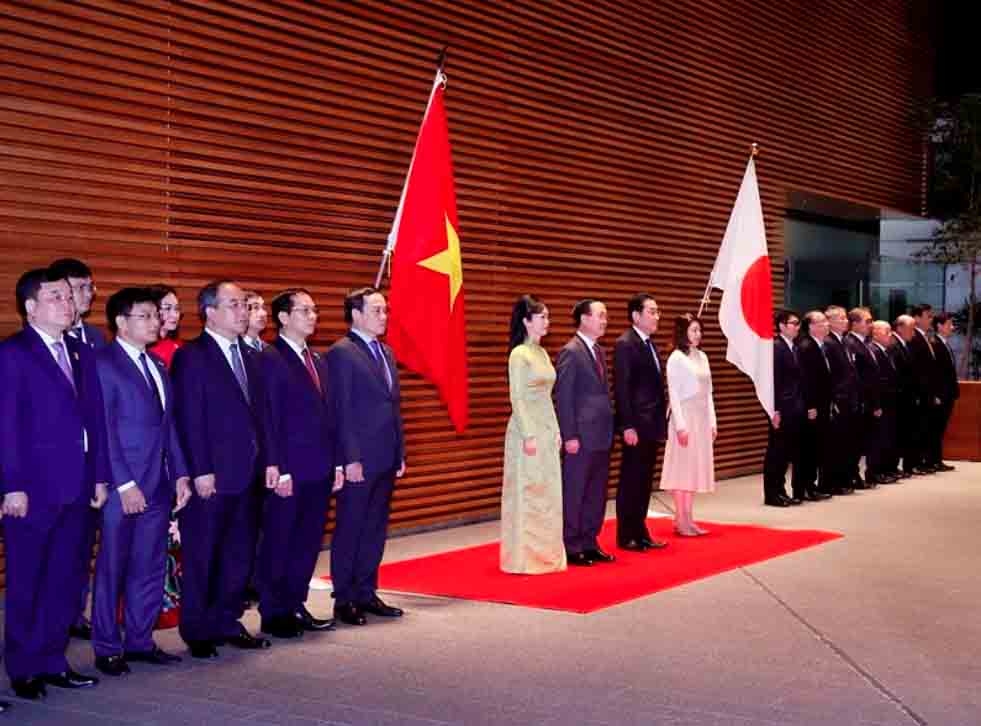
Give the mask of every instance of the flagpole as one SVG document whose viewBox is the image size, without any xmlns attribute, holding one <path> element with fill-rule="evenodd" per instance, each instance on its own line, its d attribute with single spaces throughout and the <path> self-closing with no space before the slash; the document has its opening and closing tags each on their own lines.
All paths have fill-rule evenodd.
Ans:
<svg viewBox="0 0 981 726">
<path fill-rule="evenodd" d="M 713 268 L 710 272 L 709 279 L 702 297 L 699 309 L 696 317 L 700 318 L 705 307 L 710 301 L 711 295 L 712 280 L 714 269 L 714 265 Z M 751 159 L 755 158 L 759 152 L 758 143 L 754 142 L 751 145 Z"/>
<path fill-rule="evenodd" d="M 414 161 L 414 151 L 413 158 L 406 176 L 399 205 L 397 209 L 395 219 L 380 261 L 374 284 L 375 288 L 379 290 L 386 266 L 390 261 L 395 249 L 399 225 L 406 192 Z M 437 66 L 436 75 L 423 118 L 423 124 L 429 111 L 436 88 L 442 83 L 445 87 L 446 79 L 443 71 L 449 45 L 445 45 L 440 51 L 436 62 Z"/>
</svg>

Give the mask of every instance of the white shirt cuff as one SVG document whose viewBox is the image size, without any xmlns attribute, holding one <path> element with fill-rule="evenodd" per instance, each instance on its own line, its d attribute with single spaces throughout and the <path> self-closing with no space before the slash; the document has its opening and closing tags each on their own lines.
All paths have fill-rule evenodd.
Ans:
<svg viewBox="0 0 981 726">
<path fill-rule="evenodd" d="M 121 493 L 126 491 L 136 486 L 137 484 L 136 480 L 131 480 L 117 487 L 117 492 Z"/>
<path fill-rule="evenodd" d="M 285 483 L 289 481 L 291 481 L 292 477 L 291 474 L 283 474 L 279 477 L 278 481 L 280 484 Z"/>
</svg>

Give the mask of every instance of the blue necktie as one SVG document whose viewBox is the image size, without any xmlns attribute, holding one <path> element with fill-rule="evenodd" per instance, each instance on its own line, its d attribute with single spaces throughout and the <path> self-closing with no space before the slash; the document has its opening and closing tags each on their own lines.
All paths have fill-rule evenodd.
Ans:
<svg viewBox="0 0 981 726">
<path fill-rule="evenodd" d="M 389 390 L 392 386 L 391 374 L 386 363 L 380 344 L 377 340 L 372 340 L 370 345 L 377 364 L 380 368 Z"/>
<path fill-rule="evenodd" d="M 250 400 L 248 388 L 248 381 L 240 351 L 237 343 L 233 343 L 230 347 L 232 358 L 232 366 L 234 374 L 238 382 L 246 401 Z"/>
<path fill-rule="evenodd" d="M 140 353 L 139 357 L 145 378 L 160 411 L 162 413 L 164 409 L 163 402 L 155 381 L 152 375 L 147 362 L 147 357 L 145 353 Z"/>
</svg>

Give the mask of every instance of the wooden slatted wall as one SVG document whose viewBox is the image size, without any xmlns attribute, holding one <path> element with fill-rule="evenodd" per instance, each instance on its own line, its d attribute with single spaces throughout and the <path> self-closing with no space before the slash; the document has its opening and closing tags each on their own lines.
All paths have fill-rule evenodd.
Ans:
<svg viewBox="0 0 981 726">
<path fill-rule="evenodd" d="M 637 290 L 652 290 L 666 314 L 657 340 L 666 347 L 672 315 L 697 308 L 752 142 L 762 143 L 758 169 L 775 272 L 775 297 L 782 300 L 782 226 L 787 193 L 801 190 L 915 213 L 920 209 L 921 150 L 907 123 L 910 104 L 930 89 L 931 57 L 922 0 L 783 2 L 761 7 L 750 0 L 706 3 L 695 0 L 483 3 L 467 0 L 392 3 L 223 0 L 0 0 L 0 290 L 0 334 L 17 328 L 12 287 L 19 272 L 62 255 L 80 256 L 94 267 L 101 302 L 120 285 L 162 280 L 177 286 L 189 310 L 197 287 L 218 276 L 235 278 L 269 296 L 286 285 L 307 285 L 324 310 L 316 342 L 323 347 L 342 333 L 342 291 L 371 281 L 395 210 L 440 46 L 450 44 L 447 99 L 457 178 L 468 319 L 473 426 L 457 439 L 431 388 L 413 375 L 404 375 L 410 473 L 397 490 L 392 523 L 401 528 L 493 515 L 498 506 L 503 433 L 509 410 L 505 377 L 507 319 L 512 299 L 525 290 L 542 295 L 553 312 L 552 352 L 573 332 L 568 312 L 575 300 L 587 295 L 607 300 L 613 314 L 608 347 L 627 324 L 624 301 Z M 707 349 L 713 364 L 720 421 L 717 461 L 722 476 L 759 470 L 766 424 L 747 382 L 723 359 L 723 340 L 709 319 Z M 188 337 L 200 328 L 192 313 L 182 327 Z"/>
</svg>

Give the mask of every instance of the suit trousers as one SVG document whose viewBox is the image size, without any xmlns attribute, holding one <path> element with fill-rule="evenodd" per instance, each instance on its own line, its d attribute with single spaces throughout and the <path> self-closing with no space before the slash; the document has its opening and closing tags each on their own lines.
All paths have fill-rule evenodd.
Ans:
<svg viewBox="0 0 981 726">
<path fill-rule="evenodd" d="M 154 492 L 143 513 L 130 515 L 123 513 L 121 498 L 117 492 L 111 492 L 102 512 L 102 537 L 96 565 L 95 585 L 93 595 L 93 649 L 96 656 L 110 656 L 128 652 L 150 651 L 153 647 L 152 632 L 163 604 L 162 597 L 166 567 L 166 550 L 171 502 L 170 489 L 162 483 Z M 117 614 L 121 598 L 124 605 L 125 640 L 120 631 Z"/>
<path fill-rule="evenodd" d="M 937 406 L 932 406 L 931 412 L 925 460 L 928 465 L 937 465 L 942 463 L 943 457 L 943 442 L 946 429 L 953 411 L 953 402 L 945 402 Z"/>
<path fill-rule="evenodd" d="M 83 547 L 86 557 L 85 575 L 80 584 L 80 594 L 78 600 L 78 610 L 73 623 L 80 623 L 84 620 L 89 598 L 91 587 L 90 577 L 92 560 L 98 532 L 101 524 L 101 517 L 98 512 L 93 510 L 88 513 L 88 521 L 86 527 L 86 539 Z"/>
<path fill-rule="evenodd" d="M 794 477 L 794 493 L 797 494 L 815 489 L 829 494 L 839 483 L 836 478 L 835 467 L 835 453 L 831 440 L 831 422 L 826 412 L 819 412 L 815 419 L 805 419 L 802 425 L 799 447 L 799 476 L 795 470 Z"/>
<path fill-rule="evenodd" d="M 239 619 L 244 612 L 243 597 L 255 556 L 256 520 L 255 513 L 257 494 L 252 488 L 236 494 L 215 494 L 204 500 L 195 493 L 180 514 L 180 526 L 182 550 L 182 601 L 179 631 L 185 642 L 217 640 L 237 634 L 240 628 Z"/>
<path fill-rule="evenodd" d="M 314 572 L 322 543 L 332 484 L 328 479 L 308 482 L 293 482 L 293 496 L 283 498 L 271 491 L 265 493 L 259 563 L 260 598 L 259 609 L 263 618 L 291 617 L 307 599 L 309 582 Z"/>
<path fill-rule="evenodd" d="M 823 429 L 822 446 L 826 464 L 822 473 L 822 483 L 826 480 L 829 486 L 852 487 L 854 479 L 858 476 L 858 464 L 862 450 L 861 426 L 862 420 L 860 412 L 839 413 Z"/>
<path fill-rule="evenodd" d="M 597 547 L 597 540 L 604 520 L 609 474 L 609 449 L 590 451 L 581 448 L 576 455 L 565 453 L 562 466 L 563 538 L 566 550 L 569 554 L 580 553 Z"/>
<path fill-rule="evenodd" d="M 867 436 L 866 457 L 866 475 L 881 475 L 892 470 L 895 459 L 896 441 L 896 412 L 893 406 L 882 405 L 882 416 L 878 417 L 870 415 L 866 418 Z"/>
<path fill-rule="evenodd" d="M 906 397 L 902 397 L 897 402 L 895 409 L 895 438 L 894 447 L 890 453 L 887 471 L 898 470 L 901 458 L 903 470 L 909 472 L 918 462 L 914 437 L 915 422 L 920 409 L 914 402 Z"/>
<path fill-rule="evenodd" d="M 338 604 L 369 602 L 375 595 L 378 584 L 378 571 L 383 555 L 386 541 L 391 499 L 394 488 L 395 471 L 391 470 L 360 482 L 347 482 L 336 497 L 336 525 L 331 547 L 331 575 L 334 591 L 333 595 Z"/>
<path fill-rule="evenodd" d="M 658 450 L 662 442 L 641 439 L 636 446 L 623 445 L 620 477 L 616 495 L 617 539 L 621 543 L 650 536 L 646 525 L 646 521 L 653 485 L 653 478 Z"/>
<path fill-rule="evenodd" d="M 932 423 L 936 414 L 935 409 L 937 408 L 932 402 L 932 396 L 927 396 L 917 408 L 912 427 L 912 442 L 911 446 L 914 459 L 914 466 L 927 466 L 932 453 L 931 446 L 931 437 Z"/>
<path fill-rule="evenodd" d="M 788 465 L 793 465 L 793 494 L 798 497 L 814 487 L 816 479 L 816 467 L 809 479 L 804 480 L 800 463 L 801 444 L 800 440 L 803 430 L 803 422 L 800 416 L 781 417 L 780 429 L 775 429 L 771 423 L 768 427 L 768 439 L 764 462 L 763 478 L 765 499 L 770 500 L 786 495 L 785 478 Z"/>
<path fill-rule="evenodd" d="M 6 554 L 5 641 L 6 668 L 11 680 L 63 672 L 69 667 L 65 655 L 69 639 L 68 631 L 77 616 L 77 596 L 84 578 L 88 578 L 88 559 L 83 555 L 90 519 L 89 498 L 87 494 L 71 504 L 42 509 L 37 502 L 29 502 L 28 516 L 24 518 L 5 517 L 3 521 Z"/>
</svg>

